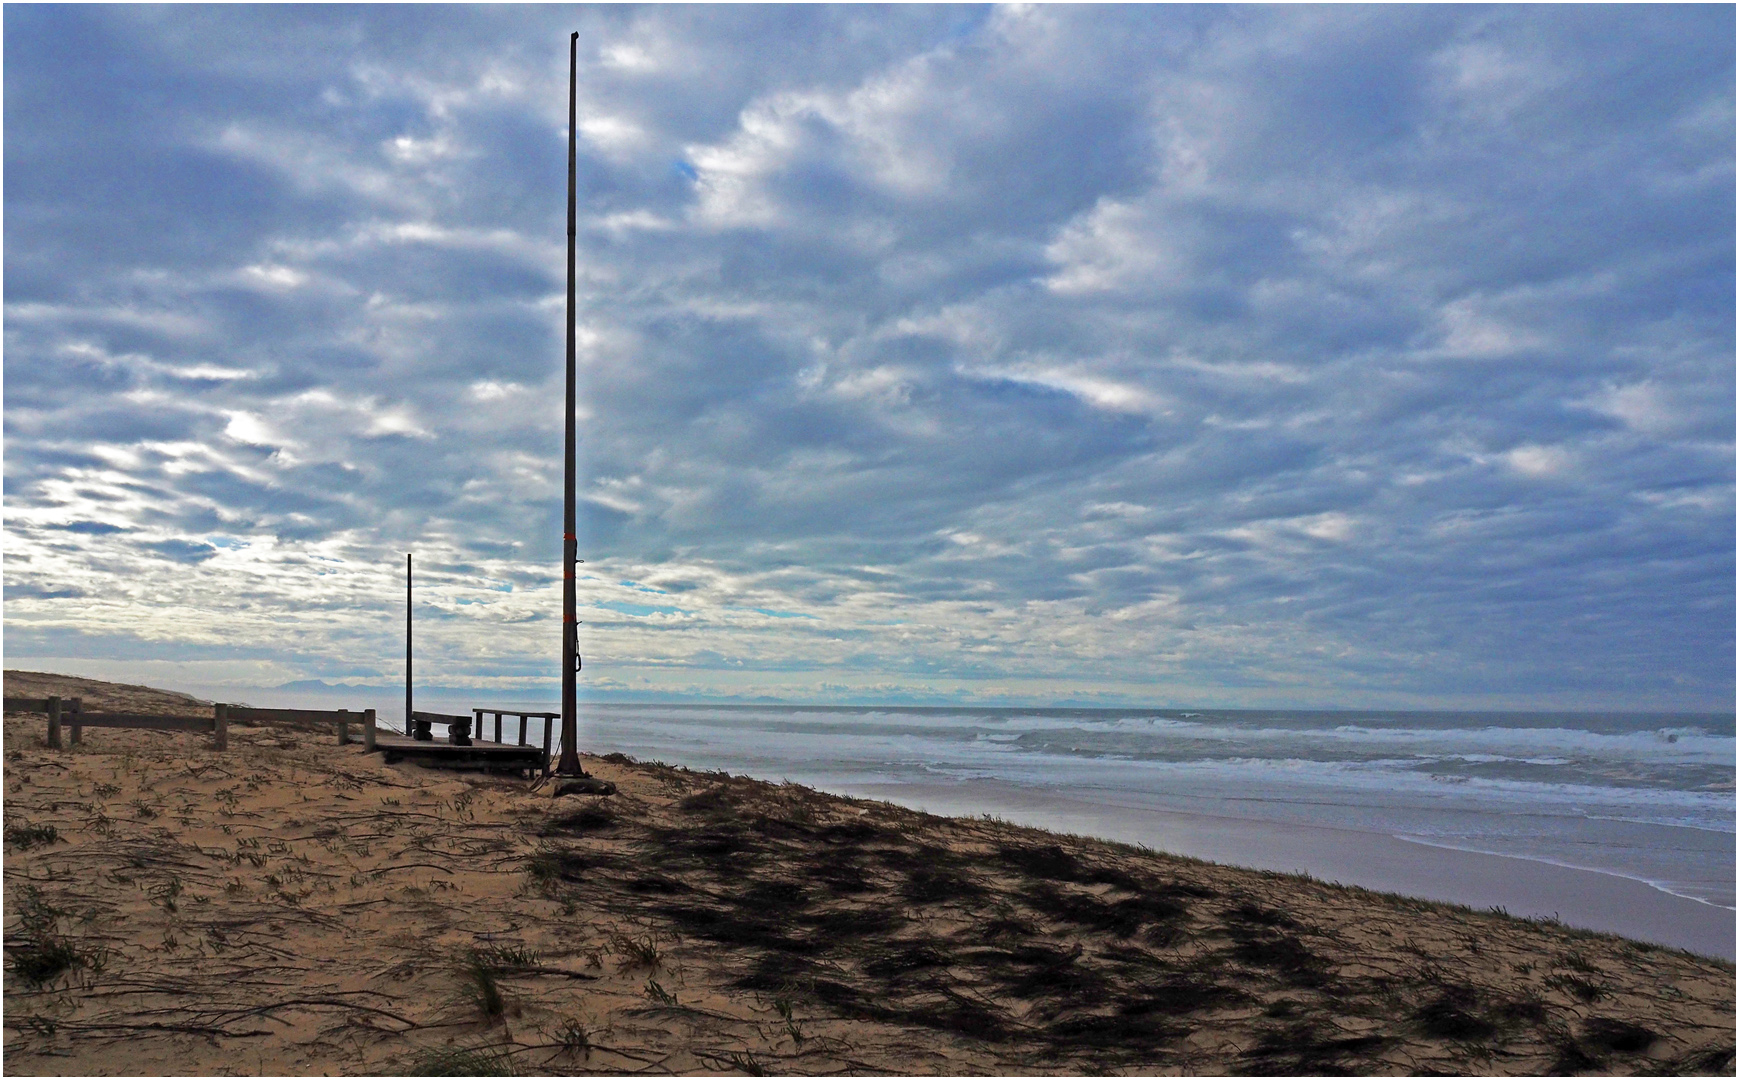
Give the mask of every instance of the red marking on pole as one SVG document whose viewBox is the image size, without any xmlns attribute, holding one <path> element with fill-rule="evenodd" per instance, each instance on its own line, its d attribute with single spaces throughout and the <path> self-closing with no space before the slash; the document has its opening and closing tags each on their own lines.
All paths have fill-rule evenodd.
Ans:
<svg viewBox="0 0 1739 1080">
<path fill-rule="evenodd" d="M 569 533 L 564 533 L 564 540 L 575 540 L 577 543 L 577 538 L 575 534 Z"/>
</svg>

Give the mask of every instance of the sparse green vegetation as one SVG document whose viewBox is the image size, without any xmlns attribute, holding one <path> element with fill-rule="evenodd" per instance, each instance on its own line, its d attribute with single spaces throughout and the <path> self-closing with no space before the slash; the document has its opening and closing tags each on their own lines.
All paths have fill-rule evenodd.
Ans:
<svg viewBox="0 0 1739 1080">
<path fill-rule="evenodd" d="M 592 1048 L 592 1035 L 588 1028 L 576 1018 L 566 1016 L 555 1034 L 556 1040 L 566 1053 L 587 1056 Z"/>
<path fill-rule="evenodd" d="M 618 934 L 612 940 L 612 946 L 615 952 L 624 957 L 629 967 L 655 969 L 660 965 L 661 955 L 657 936 L 651 933 L 635 934 Z"/>
<path fill-rule="evenodd" d="M 102 969 L 107 954 L 99 948 L 85 948 L 59 932 L 60 921 L 67 913 L 47 903 L 34 886 L 24 885 L 15 894 L 14 907 L 18 920 L 16 932 L 8 935 L 7 953 L 9 965 L 14 973 L 33 986 L 45 985 L 67 972 L 84 969 L 96 972 Z"/>
<path fill-rule="evenodd" d="M 649 978 L 645 987 L 646 995 L 661 1004 L 667 1006 L 677 1006 L 678 1002 L 675 996 L 664 988 L 655 978 Z"/>
<path fill-rule="evenodd" d="M 411 1067 L 405 1070 L 404 1075 L 413 1076 L 512 1076 L 516 1074 L 511 1056 L 499 1047 L 446 1047 L 424 1050 L 414 1057 Z"/>
<path fill-rule="evenodd" d="M 506 1000 L 497 978 L 497 969 L 482 955 L 474 951 L 466 955 L 460 966 L 463 995 L 482 1014 L 491 1021 L 501 1018 L 506 1013 Z"/>
<path fill-rule="evenodd" d="M 1606 988 L 1602 985 L 1576 975 L 1552 974 L 1543 980 L 1545 986 L 1563 991 L 1583 1002 L 1592 1003 L 1606 997 Z"/>
<path fill-rule="evenodd" d="M 52 845 L 59 840 L 58 829 L 52 824 L 39 824 L 21 823 L 6 826 L 4 830 L 5 841 L 25 850 L 35 847 Z"/>
<path fill-rule="evenodd" d="M 508 972 L 513 970 L 536 967 L 540 961 L 539 955 L 520 944 L 497 943 L 478 950 L 474 954 L 477 960 L 496 972 Z"/>
</svg>

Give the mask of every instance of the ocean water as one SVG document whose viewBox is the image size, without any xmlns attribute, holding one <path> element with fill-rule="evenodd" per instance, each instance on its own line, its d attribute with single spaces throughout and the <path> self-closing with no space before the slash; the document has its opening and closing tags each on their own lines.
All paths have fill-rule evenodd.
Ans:
<svg viewBox="0 0 1739 1080">
<path fill-rule="evenodd" d="M 880 708 L 582 705 L 581 749 L 796 782 L 845 794 L 867 793 L 919 805 L 926 794 L 990 783 L 1020 790 L 1041 803 L 1048 793 L 1110 807 L 1385 834 L 1409 842 L 1517 858 L 1618 875 L 1703 904 L 1735 907 L 1735 741 L 1732 715 L 1501 714 L 1183 710 Z M 549 709 L 548 703 L 514 702 L 512 708 Z"/>
</svg>

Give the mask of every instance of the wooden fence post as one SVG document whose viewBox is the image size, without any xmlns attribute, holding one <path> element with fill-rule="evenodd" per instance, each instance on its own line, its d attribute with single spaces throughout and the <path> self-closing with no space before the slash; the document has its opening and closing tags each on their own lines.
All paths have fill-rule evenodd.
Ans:
<svg viewBox="0 0 1739 1080">
<path fill-rule="evenodd" d="M 349 713 L 348 709 L 341 709 L 336 720 L 337 741 L 340 746 L 347 745 L 349 741 L 348 731 Z"/>
<path fill-rule="evenodd" d="M 61 699 L 57 696 L 50 696 L 48 700 L 48 734 L 47 739 L 49 747 L 57 750 L 62 749 L 61 724 Z"/>
<path fill-rule="evenodd" d="M 376 748 L 376 709 L 365 709 L 363 715 L 363 744 L 366 751 L 372 753 Z"/>
<path fill-rule="evenodd" d="M 228 726 L 227 705 L 219 703 L 214 705 L 214 748 L 219 751 L 228 750 Z"/>
<path fill-rule="evenodd" d="M 550 717 L 546 716 L 543 719 L 544 729 L 543 746 L 545 765 L 544 771 L 546 775 L 550 772 L 549 766 L 551 747 L 552 722 Z"/>
<path fill-rule="evenodd" d="M 70 722 L 71 736 L 70 740 L 72 745 L 80 745 L 82 741 L 82 726 L 78 721 L 78 716 L 82 711 L 82 698 L 72 698 L 71 703 L 71 718 Z"/>
</svg>

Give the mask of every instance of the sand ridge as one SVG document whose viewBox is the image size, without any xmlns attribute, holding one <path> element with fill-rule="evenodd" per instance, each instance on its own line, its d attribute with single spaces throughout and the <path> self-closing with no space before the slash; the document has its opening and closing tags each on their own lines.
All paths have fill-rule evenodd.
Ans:
<svg viewBox="0 0 1739 1080">
<path fill-rule="evenodd" d="M 550 784 L 391 766 L 322 732 L 235 725 L 226 753 L 199 734 L 93 730 L 80 747 L 47 751 L 40 717 L 5 721 L 6 1071 L 17 1074 L 609 1073 L 666 1072 L 914 1074 L 1105 1073 L 1732 1073 L 1735 969 L 1722 961 L 1546 924 L 974 819 L 936 817 L 881 803 L 615 757 L 584 762 L 621 789 L 613 798 L 552 797 Z M 8 671 L 8 694 L 84 696 L 86 710 L 187 712 L 192 699 Z"/>
</svg>

